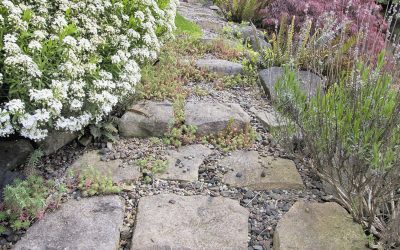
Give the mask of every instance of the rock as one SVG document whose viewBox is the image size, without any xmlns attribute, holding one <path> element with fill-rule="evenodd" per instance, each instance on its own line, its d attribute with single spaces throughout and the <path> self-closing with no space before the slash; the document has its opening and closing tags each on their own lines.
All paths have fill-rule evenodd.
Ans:
<svg viewBox="0 0 400 250">
<path fill-rule="evenodd" d="M 40 147 L 45 155 L 49 155 L 55 153 L 56 151 L 70 143 L 77 138 L 78 134 L 79 133 L 74 133 L 57 131 L 53 131 L 42 141 L 38 142 L 39 147 Z"/>
<path fill-rule="evenodd" d="M 27 159 L 33 151 L 34 149 L 30 142 L 28 140 L 20 139 L 19 140 L 7 141 L 0 141 L 0 172 L 9 170 L 13 170 L 19 166 L 27 161 Z"/>
<path fill-rule="evenodd" d="M 174 114 L 172 104 L 169 102 L 164 102 L 145 101 L 135 104 L 124 114 L 120 120 L 119 125 L 119 132 L 121 136 L 128 137 L 160 137 L 169 131 L 170 126 L 174 125 Z"/>
<path fill-rule="evenodd" d="M 26 235 L 16 244 L 14 249 L 18 250 L 31 249 L 94 249 L 103 250 L 118 249 L 120 237 L 120 229 L 123 225 L 124 211 L 124 205 L 118 196 L 106 196 L 102 197 L 96 197 L 85 199 L 79 201 L 71 200 L 61 206 L 61 208 L 53 213 L 49 213 L 45 215 L 44 219 L 38 221 L 32 227 L 28 229 Z"/>
<path fill-rule="evenodd" d="M 275 111 L 260 111 L 253 107 L 249 110 L 252 112 L 253 112 L 256 117 L 263 125 L 265 127 L 269 129 L 276 128 L 282 126 L 286 125 L 285 124 L 284 118 L 279 115 L 280 114 Z"/>
<path fill-rule="evenodd" d="M 244 42 L 248 42 L 252 47 L 253 50 L 258 52 L 263 51 L 268 48 L 271 48 L 271 46 L 265 39 L 263 32 L 260 31 L 255 28 L 257 27 L 251 26 L 247 26 L 240 29 L 239 34 L 244 41 Z"/>
<path fill-rule="evenodd" d="M 303 189 L 304 187 L 302 180 L 297 170 L 293 161 L 280 158 L 276 158 L 276 160 L 272 157 L 260 157 L 256 151 L 234 151 L 231 155 L 224 158 L 217 164 L 232 170 L 223 175 L 223 182 L 236 187 L 246 187 L 255 190 L 289 189 Z M 243 173 L 240 178 L 236 177 L 238 172 Z"/>
<path fill-rule="evenodd" d="M 78 140 L 79 144 L 85 147 L 89 145 L 92 141 L 93 140 L 93 136 L 89 135 L 86 135 L 82 137 Z"/>
<path fill-rule="evenodd" d="M 367 249 L 365 246 L 366 242 L 366 238 L 360 225 L 355 223 L 345 209 L 336 203 L 332 202 L 328 203 L 322 203 L 298 201 L 293 206 L 283 217 L 279 222 L 275 232 L 273 242 L 274 250 L 287 249 L 308 249 L 312 250 L 327 249 L 335 250 L 350 249 Z"/>
<path fill-rule="evenodd" d="M 218 6 L 214 5 L 213 5 L 209 7 L 210 9 L 215 11 L 220 12 L 221 10 Z"/>
<path fill-rule="evenodd" d="M 204 159 L 210 155 L 213 152 L 204 145 L 191 145 L 182 147 L 177 150 L 170 150 L 167 157 L 168 163 L 168 167 L 164 173 L 157 174 L 158 179 L 159 178 L 168 180 L 187 181 L 189 182 L 198 180 L 198 174 L 199 166 L 203 163 Z"/>
<path fill-rule="evenodd" d="M 76 161 L 73 164 L 70 169 L 77 171 L 81 171 L 89 167 L 92 167 L 103 175 L 108 176 L 112 178 L 113 182 L 117 183 L 124 182 L 131 182 L 139 179 L 141 175 L 138 166 L 132 165 L 121 167 L 122 161 L 121 159 L 106 161 L 102 161 L 101 156 L 99 151 L 96 150 L 87 152 Z"/>
<path fill-rule="evenodd" d="M 222 131 L 226 128 L 230 121 L 233 121 L 233 126 L 239 129 L 243 129 L 250 124 L 250 116 L 237 104 L 230 103 L 226 104 L 217 103 L 199 102 L 188 102 L 185 107 L 185 113 L 186 123 L 188 124 L 197 126 L 197 134 L 201 136 L 216 134 Z"/>
<path fill-rule="evenodd" d="M 201 69 L 220 74 L 225 75 L 234 75 L 241 74 L 243 70 L 243 68 L 241 64 L 232 62 L 226 60 L 214 59 L 201 59 L 196 62 L 196 66 Z"/>
<path fill-rule="evenodd" d="M 272 68 L 265 69 L 259 72 L 259 76 L 263 87 L 265 92 L 271 99 L 275 99 L 276 95 L 275 90 L 275 85 L 279 79 L 283 76 L 285 70 L 281 67 L 270 67 Z M 319 87 L 323 88 L 323 80 L 317 75 L 311 72 L 307 71 L 298 71 L 297 74 L 297 79 L 299 82 L 301 88 L 309 97 L 314 96 L 317 92 Z"/>
<path fill-rule="evenodd" d="M 139 200 L 138 212 L 136 219 L 136 224 L 132 240 L 131 250 L 141 249 L 145 250 L 156 249 L 247 249 L 248 225 L 248 218 L 249 214 L 248 210 L 240 206 L 238 202 L 228 198 L 218 197 L 213 198 L 206 196 L 180 196 L 172 194 L 159 195 L 144 197 Z M 171 205 L 170 200 L 177 201 Z"/>
</svg>

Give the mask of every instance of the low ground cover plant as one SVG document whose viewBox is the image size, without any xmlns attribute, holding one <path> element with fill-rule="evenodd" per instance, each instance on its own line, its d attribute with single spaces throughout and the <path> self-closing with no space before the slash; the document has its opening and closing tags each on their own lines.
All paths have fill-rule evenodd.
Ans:
<svg viewBox="0 0 400 250">
<path fill-rule="evenodd" d="M 73 1 L 45 1 L 5 0 L 0 3 L 0 47 L 1 51 L 0 62 L 0 137 L 18 134 L 33 140 L 42 140 L 51 129 L 71 131 L 78 131 L 89 124 L 97 123 L 110 113 L 114 106 L 127 95 L 135 91 L 135 86 L 140 80 L 140 65 L 155 59 L 164 41 L 173 36 L 177 0 L 127 1 L 123 0 Z"/>
</svg>

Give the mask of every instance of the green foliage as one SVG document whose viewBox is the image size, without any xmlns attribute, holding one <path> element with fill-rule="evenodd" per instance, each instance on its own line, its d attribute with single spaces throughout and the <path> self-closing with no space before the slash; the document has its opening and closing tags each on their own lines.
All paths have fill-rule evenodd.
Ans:
<svg viewBox="0 0 400 250">
<path fill-rule="evenodd" d="M 197 130 L 196 126 L 185 124 L 185 117 L 184 108 L 185 100 L 183 96 L 177 96 L 173 103 L 174 115 L 174 123 L 171 127 L 169 133 L 165 134 L 164 143 L 172 145 L 179 147 L 183 144 L 188 144 L 193 142 L 196 138 L 196 134 Z"/>
<path fill-rule="evenodd" d="M 227 19 L 231 21 L 240 23 L 244 21 L 249 21 L 256 22 L 260 21 L 260 17 L 258 13 L 262 7 L 266 5 L 267 1 L 261 0 L 263 1 L 255 0 L 215 0 L 214 2 L 220 7 L 224 15 Z"/>
<path fill-rule="evenodd" d="M 50 194 L 55 192 L 53 183 L 44 181 L 41 177 L 35 176 L 31 176 L 24 180 L 17 180 L 12 184 L 5 187 L 3 193 L 4 199 L 2 211 L 0 211 L 0 220 L 1 224 L 0 231 L 5 230 L 5 226 L 9 226 L 14 230 L 24 229 L 30 226 L 31 222 L 36 218 L 40 218 L 48 206 L 49 204 L 48 198 Z"/>
<path fill-rule="evenodd" d="M 400 95 L 393 90 L 391 84 L 391 76 L 381 72 L 384 65 L 384 53 L 382 51 L 374 68 L 360 62 L 353 71 L 343 73 L 339 82 L 332 84 L 325 94 L 321 89 L 315 96 L 310 98 L 300 89 L 294 70 L 286 69 L 285 75 L 276 86 L 277 98 L 275 104 L 278 110 L 290 120 L 293 130 L 282 127 L 284 139 L 288 141 L 298 132 L 305 145 L 305 153 L 311 157 L 313 166 L 321 178 L 334 187 L 335 195 L 340 203 L 349 210 L 355 219 L 378 236 L 387 229 L 386 223 L 391 220 L 399 220 L 396 216 L 396 202 L 399 198 L 400 181 L 398 177 L 400 170 L 400 113 Z"/>
<path fill-rule="evenodd" d="M 166 160 L 161 159 L 157 159 L 153 156 L 148 156 L 144 158 L 138 160 L 137 163 L 141 170 L 141 172 L 144 172 L 149 171 L 154 174 L 159 173 L 164 173 L 166 170 L 168 166 L 169 162 Z"/>
<path fill-rule="evenodd" d="M 225 130 L 215 135 L 203 137 L 203 143 L 210 143 L 214 145 L 222 150 L 226 152 L 229 151 L 241 149 L 248 148 L 252 146 L 257 135 L 253 128 L 249 125 L 242 129 L 237 128 L 235 124 L 233 119 L 231 119 L 228 124 Z"/>
<path fill-rule="evenodd" d="M 107 175 L 101 173 L 93 167 L 88 166 L 81 171 L 82 172 L 77 173 L 76 178 L 76 188 L 82 192 L 82 196 L 86 197 L 91 196 L 97 195 L 116 194 L 122 192 L 119 186 L 113 183 L 112 178 Z"/>
<path fill-rule="evenodd" d="M 39 164 L 40 160 L 44 154 L 42 150 L 39 148 L 37 149 L 35 149 L 30 155 L 27 162 L 27 165 L 33 167 L 37 166 Z"/>
<path fill-rule="evenodd" d="M 193 38 L 198 38 L 202 37 L 203 33 L 201 29 L 198 25 L 193 22 L 189 21 L 182 16 L 178 12 L 175 19 L 175 24 L 177 28 L 176 33 L 179 34 L 184 34 L 188 35 Z"/>
<path fill-rule="evenodd" d="M 118 135 L 118 130 L 116 127 L 116 122 L 115 118 L 110 117 L 105 120 L 89 127 L 90 131 L 90 133 L 96 141 L 106 141 L 115 142 Z"/>
</svg>

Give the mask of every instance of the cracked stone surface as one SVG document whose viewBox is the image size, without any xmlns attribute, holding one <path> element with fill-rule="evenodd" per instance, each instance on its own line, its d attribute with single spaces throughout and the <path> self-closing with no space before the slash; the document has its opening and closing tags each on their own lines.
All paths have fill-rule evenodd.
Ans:
<svg viewBox="0 0 400 250">
<path fill-rule="evenodd" d="M 243 67 L 241 64 L 219 59 L 201 59 L 196 62 L 196 66 L 201 69 L 220 74 L 225 75 L 234 75 L 241 74 L 243 71 Z"/>
<path fill-rule="evenodd" d="M 169 180 L 188 181 L 198 181 L 198 173 L 199 167 L 203 162 L 212 152 L 209 148 L 203 145 L 188 145 L 180 148 L 176 150 L 169 150 L 167 158 L 169 164 L 165 172 L 157 175 L 158 178 Z"/>
<path fill-rule="evenodd" d="M 61 206 L 61 208 L 55 212 L 46 214 L 44 218 L 35 223 L 27 232 L 25 236 L 16 244 L 14 249 L 18 250 L 35 249 L 88 249 L 107 250 L 118 249 L 120 234 L 119 230 L 123 223 L 124 213 L 124 204 L 118 196 L 106 196 L 102 197 L 96 197 L 78 200 L 71 200 Z"/>
<path fill-rule="evenodd" d="M 180 196 L 172 194 L 166 194 L 140 198 L 135 230 L 133 235 L 131 248 L 132 250 L 141 249 L 145 250 L 156 249 L 239 249 L 247 250 L 248 219 L 249 211 L 245 208 L 240 206 L 238 202 L 228 198 L 203 196 Z"/>
<path fill-rule="evenodd" d="M 250 122 L 250 116 L 241 108 L 239 104 L 230 103 L 224 104 L 219 103 L 197 102 L 188 102 L 185 106 L 185 111 L 186 123 L 197 127 L 197 134 L 201 136 L 215 134 L 225 129 L 231 120 L 234 121 L 232 125 L 239 129 L 245 128 Z"/>
<path fill-rule="evenodd" d="M 121 136 L 126 137 L 151 137 L 153 136 L 158 137 L 162 136 L 169 131 L 169 127 L 174 123 L 173 105 L 169 102 L 144 101 L 133 105 L 127 111 L 121 118 L 119 124 L 119 132 Z"/>
<path fill-rule="evenodd" d="M 366 243 L 364 234 L 361 225 L 355 223 L 345 209 L 338 204 L 333 202 L 325 203 L 298 201 L 292 207 L 279 222 L 274 235 L 274 250 L 294 249 L 301 250 L 314 250 L 327 249 L 331 250 L 354 249 L 367 249 L 365 246 Z"/>
<path fill-rule="evenodd" d="M 88 167 L 92 167 L 103 175 L 110 176 L 115 183 L 126 182 L 131 182 L 138 179 L 141 175 L 139 169 L 136 165 L 132 165 L 122 166 L 122 160 L 118 159 L 112 160 L 102 161 L 99 151 L 95 150 L 94 151 L 90 151 L 81 156 L 78 160 L 74 162 L 70 169 L 77 171 L 81 171 Z"/>
<path fill-rule="evenodd" d="M 254 151 L 234 151 L 231 155 L 224 158 L 219 162 L 219 165 L 225 167 L 227 169 L 231 169 L 223 176 L 223 182 L 236 187 L 245 187 L 256 190 L 288 189 L 303 189 L 304 187 L 300 174 L 299 174 L 293 161 L 285 159 L 270 157 L 271 156 L 263 157 L 259 156 L 258 152 Z"/>
</svg>

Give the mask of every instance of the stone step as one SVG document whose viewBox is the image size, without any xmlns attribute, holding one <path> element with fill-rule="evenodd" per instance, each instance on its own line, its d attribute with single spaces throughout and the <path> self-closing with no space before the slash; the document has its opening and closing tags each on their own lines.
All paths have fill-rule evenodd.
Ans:
<svg viewBox="0 0 400 250">
<path fill-rule="evenodd" d="M 108 177 L 112 178 L 114 183 L 131 182 L 139 179 L 141 175 L 140 172 L 139 167 L 135 165 L 128 165 L 124 166 L 122 163 L 122 160 L 118 159 L 114 160 L 102 159 L 101 153 L 97 150 L 87 152 L 76 160 L 70 168 L 71 170 L 76 171 L 83 171 L 88 168 L 92 168 L 97 171 L 101 174 Z"/>
<path fill-rule="evenodd" d="M 366 244 L 366 237 L 360 225 L 354 222 L 346 210 L 336 203 L 332 202 L 328 203 L 322 203 L 298 201 L 293 206 L 284 216 L 279 222 L 275 232 L 273 241 L 274 250 L 295 249 L 313 250 L 326 249 L 334 250 L 353 249 L 367 249 Z"/>
<path fill-rule="evenodd" d="M 255 151 L 234 151 L 228 156 L 222 159 L 218 164 L 226 169 L 230 169 L 223 177 L 223 182 L 235 187 L 246 187 L 255 190 L 289 189 L 303 189 L 304 185 L 293 161 L 280 158 L 268 157 L 262 157 Z"/>
<path fill-rule="evenodd" d="M 201 249 L 247 249 L 248 231 L 248 223 L 249 211 L 243 207 L 240 206 L 238 202 L 227 198 L 203 196 L 180 196 L 172 194 L 166 194 L 140 198 L 131 248 L 133 250 L 140 249 L 144 250 L 157 249 L 188 249 L 192 250 Z"/>
<path fill-rule="evenodd" d="M 262 70 L 258 73 L 263 87 L 266 93 L 272 100 L 276 98 L 275 86 L 279 79 L 281 79 L 284 74 L 284 68 L 280 67 L 270 67 L 270 68 Z M 321 77 L 309 71 L 298 71 L 296 76 L 301 88 L 305 93 L 308 97 L 314 96 L 317 92 L 319 88 L 323 88 L 323 81 Z"/>
<path fill-rule="evenodd" d="M 160 137 L 168 133 L 169 129 L 174 124 L 174 116 L 172 104 L 168 102 L 163 102 L 145 101 L 134 105 L 124 114 L 119 123 L 119 131 L 122 137 Z M 230 103 L 225 104 L 204 102 L 187 102 L 184 109 L 185 114 L 186 124 L 198 126 L 197 135 L 202 136 L 209 135 L 218 133 L 224 130 L 231 121 L 236 128 L 242 129 L 250 123 L 250 117 L 238 104 Z"/>
<path fill-rule="evenodd" d="M 85 199 L 79 201 L 71 200 L 61 206 L 61 208 L 53 213 L 47 213 L 43 219 L 35 223 L 32 227 L 28 229 L 25 236 L 16 244 L 14 249 L 18 250 L 31 249 L 88 249 L 107 250 L 118 249 L 120 237 L 120 229 L 123 225 L 124 211 L 124 204 L 118 196 L 105 196 L 103 197 L 96 197 Z"/>
<path fill-rule="evenodd" d="M 270 110 L 258 110 L 257 108 L 253 107 L 248 110 L 253 113 L 257 119 L 261 122 L 262 125 L 270 130 L 274 128 L 278 128 L 279 127 L 284 126 L 287 124 L 284 118 L 276 111 L 272 109 Z"/>
<path fill-rule="evenodd" d="M 198 175 L 199 167 L 208 156 L 212 154 L 212 150 L 205 146 L 196 144 L 198 145 L 191 145 L 182 147 L 176 150 L 171 150 L 167 151 L 168 156 L 167 157 L 168 162 L 168 166 L 165 172 L 156 175 L 158 178 L 168 180 L 185 181 L 189 182 L 198 180 Z"/>
<path fill-rule="evenodd" d="M 227 76 L 234 75 L 242 74 L 243 72 L 243 67 L 241 64 L 219 59 L 201 59 L 196 61 L 196 66 L 201 69 L 207 71 Z"/>
</svg>

